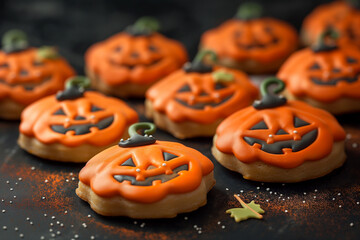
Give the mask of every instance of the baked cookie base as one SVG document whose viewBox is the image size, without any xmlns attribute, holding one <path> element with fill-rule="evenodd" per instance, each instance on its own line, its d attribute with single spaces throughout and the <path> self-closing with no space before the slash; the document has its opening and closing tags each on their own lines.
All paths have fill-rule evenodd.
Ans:
<svg viewBox="0 0 360 240">
<path fill-rule="evenodd" d="M 21 113 L 26 106 L 18 103 L 8 98 L 6 98 L 0 101 L 0 118 L 8 120 L 19 120 L 21 115 Z"/>
<path fill-rule="evenodd" d="M 91 81 L 91 87 L 100 91 L 101 92 L 106 94 L 124 98 L 133 97 L 144 97 L 147 90 L 155 81 L 149 84 L 141 84 L 125 83 L 118 85 L 114 86 L 106 84 L 103 80 L 93 72 L 91 70 L 85 69 L 85 72 Z"/>
<path fill-rule="evenodd" d="M 331 153 L 324 158 L 316 161 L 307 161 L 295 168 L 287 169 L 281 168 L 267 164 L 261 161 L 257 161 L 252 163 L 244 163 L 239 160 L 233 155 L 224 153 L 218 150 L 215 145 L 216 136 L 215 134 L 212 150 L 212 154 L 219 163 L 230 170 L 241 173 L 245 179 L 264 182 L 268 182 L 291 183 L 304 181 L 321 177 L 333 171 L 333 170 L 342 166 L 346 159 L 344 141 L 336 142 L 333 145 Z"/>
<path fill-rule="evenodd" d="M 109 198 L 103 198 L 92 191 L 92 188 L 80 181 L 75 193 L 82 199 L 88 202 L 93 210 L 99 214 L 106 216 L 127 216 L 133 218 L 143 219 L 156 218 L 173 218 L 179 213 L 191 212 L 206 204 L 207 202 L 207 194 L 214 185 L 215 184 L 215 180 L 213 176 L 213 171 L 211 173 L 203 177 L 200 186 L 195 190 L 191 192 L 182 194 L 172 194 L 167 196 L 158 202 L 147 204 L 130 201 L 120 196 L 117 196 Z"/>
<path fill-rule="evenodd" d="M 18 143 L 21 148 L 32 154 L 40 157 L 45 159 L 57 161 L 68 162 L 83 163 L 89 160 L 98 153 L 119 143 L 117 141 L 105 146 L 100 146 L 100 147 L 87 144 L 83 144 L 79 146 L 75 147 L 68 147 L 60 143 L 44 144 L 39 141 L 33 137 L 29 137 L 21 133 L 20 134 L 18 139 Z M 122 138 L 127 138 L 128 136 L 127 134 Z"/>
<path fill-rule="evenodd" d="M 158 112 L 153 108 L 153 104 L 150 100 L 146 99 L 145 102 L 145 116 L 150 119 L 153 119 L 154 123 L 160 128 L 170 133 L 177 138 L 182 139 L 190 138 L 195 137 L 207 137 L 212 136 L 215 134 L 217 126 L 223 121 L 223 119 L 219 119 L 213 123 L 209 124 L 203 124 L 187 121 L 178 123 L 171 120 L 164 114 Z"/>
<path fill-rule="evenodd" d="M 330 103 L 324 103 L 313 99 L 308 97 L 302 97 L 300 98 L 295 96 L 287 90 L 286 89 L 281 93 L 289 100 L 298 100 L 303 101 L 315 107 L 323 109 L 333 114 L 342 114 L 347 113 L 356 112 L 360 111 L 360 99 L 358 99 L 342 98 Z"/>
</svg>

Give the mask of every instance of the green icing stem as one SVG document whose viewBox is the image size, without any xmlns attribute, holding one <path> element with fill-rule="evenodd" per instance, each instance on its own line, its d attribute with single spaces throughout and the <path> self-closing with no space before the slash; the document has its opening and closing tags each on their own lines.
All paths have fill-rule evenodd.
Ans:
<svg viewBox="0 0 360 240">
<path fill-rule="evenodd" d="M 210 60 L 213 62 L 215 62 L 217 60 L 217 56 L 215 52 L 210 50 L 201 50 L 203 51 L 199 51 L 195 57 L 193 61 L 194 63 L 198 62 L 202 62 L 204 58 L 208 55 L 210 56 Z"/>
<path fill-rule="evenodd" d="M 333 40 L 337 40 L 339 37 L 339 33 L 333 28 L 329 27 L 323 31 L 319 36 L 317 40 L 317 46 L 322 46 L 326 45 L 325 41 L 327 37 Z"/>
<path fill-rule="evenodd" d="M 4 49 L 9 49 L 24 48 L 28 47 L 28 43 L 27 36 L 24 32 L 20 30 L 14 29 L 15 30 L 10 30 L 6 32 L 3 36 L 2 40 L 2 44 Z"/>
<path fill-rule="evenodd" d="M 128 132 L 131 138 L 132 137 L 136 135 L 139 135 L 137 131 L 145 128 L 144 133 L 149 135 L 155 133 L 156 129 L 156 128 L 155 124 L 148 122 L 139 122 L 141 123 L 136 123 L 130 126 Z"/>
<path fill-rule="evenodd" d="M 264 98 L 264 96 L 269 94 L 268 91 L 269 86 L 275 84 L 278 86 L 272 91 L 276 94 L 277 94 L 283 91 L 285 87 L 285 86 L 284 82 L 279 79 L 275 77 L 270 77 L 272 78 L 268 78 L 262 82 L 260 89 L 262 97 L 263 96 Z"/>
<path fill-rule="evenodd" d="M 74 86 L 78 87 L 79 88 L 83 88 L 85 89 L 90 87 L 90 81 L 87 77 L 83 76 L 75 76 L 66 81 L 65 86 L 66 89 L 70 88 Z"/>
<path fill-rule="evenodd" d="M 251 2 L 247 2 L 240 5 L 235 16 L 237 18 L 246 20 L 260 18 L 262 15 L 262 6 L 259 4 Z"/>
<path fill-rule="evenodd" d="M 224 82 L 222 83 L 231 82 L 234 80 L 234 75 L 231 73 L 226 72 L 222 70 L 218 70 L 220 71 L 213 72 L 212 75 L 213 78 L 215 82 L 219 83 Z"/>
<path fill-rule="evenodd" d="M 51 46 L 41 46 L 37 51 L 37 56 L 41 59 L 55 59 L 59 57 L 59 56 L 58 52 L 56 48 Z"/>
<path fill-rule="evenodd" d="M 141 32 L 146 31 L 155 32 L 159 31 L 160 27 L 160 25 L 158 21 L 155 18 L 146 16 L 144 17 L 142 17 L 135 22 L 133 26 L 134 30 L 137 31 Z"/>
</svg>

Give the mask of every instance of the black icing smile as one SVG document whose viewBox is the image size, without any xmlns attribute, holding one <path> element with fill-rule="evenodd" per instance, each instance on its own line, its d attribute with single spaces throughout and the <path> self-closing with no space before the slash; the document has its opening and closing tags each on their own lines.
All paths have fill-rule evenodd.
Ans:
<svg viewBox="0 0 360 240">
<path fill-rule="evenodd" d="M 266 43 L 262 43 L 255 39 L 251 44 L 244 44 L 236 40 L 242 38 L 242 33 L 238 31 L 234 33 L 234 36 L 236 44 L 239 48 L 241 48 L 249 50 L 256 48 L 265 48 L 271 46 L 271 45 L 275 45 L 279 43 L 279 38 L 273 35 L 273 31 L 271 28 L 267 26 L 264 30 L 266 32 L 271 35 L 271 40 Z"/>
<path fill-rule="evenodd" d="M 256 143 L 261 145 L 261 150 L 268 153 L 275 154 L 284 154 L 283 149 L 292 149 L 292 152 L 297 152 L 302 150 L 306 148 L 312 144 L 316 139 L 318 135 L 318 131 L 319 130 L 315 129 L 311 131 L 302 136 L 301 140 L 294 140 L 278 141 L 274 143 L 270 144 L 267 144 L 267 142 L 262 140 L 251 137 L 244 137 L 244 139 L 248 144 L 252 146 Z"/>
<path fill-rule="evenodd" d="M 44 77 L 40 82 L 31 82 L 15 83 L 11 83 L 4 81 L 6 80 L 0 79 L 0 84 L 2 84 L 8 86 L 12 88 L 19 86 L 24 87 L 22 88 L 26 91 L 33 91 L 34 89 L 35 88 L 40 86 L 47 82 L 53 78 L 50 76 L 46 76 L 48 77 Z"/>
<path fill-rule="evenodd" d="M 162 59 L 158 59 L 156 60 L 155 60 L 150 63 L 145 64 L 145 63 L 130 64 L 122 63 L 118 63 L 112 60 L 110 60 L 110 63 L 115 66 L 120 67 L 128 68 L 129 70 L 133 70 L 135 68 L 139 66 L 143 66 L 149 68 L 147 67 L 151 67 L 157 64 L 162 61 Z"/>
<path fill-rule="evenodd" d="M 159 181 L 159 180 L 163 183 L 167 182 L 179 176 L 178 172 L 179 173 L 181 171 L 187 171 L 188 169 L 188 165 L 182 165 L 172 170 L 174 172 L 173 173 L 168 175 L 166 174 L 162 174 L 146 178 L 144 181 L 137 181 L 136 178 L 137 177 L 125 175 L 114 175 L 114 177 L 118 182 L 129 181 L 130 181 L 132 185 L 139 186 L 152 186 L 154 181 Z"/>
<path fill-rule="evenodd" d="M 318 85 L 329 85 L 334 86 L 339 82 L 343 81 L 348 83 L 352 83 L 358 81 L 360 77 L 360 73 L 359 73 L 355 75 L 357 76 L 351 77 L 344 77 L 332 78 L 327 80 L 323 80 L 319 78 L 315 77 L 311 77 L 311 81 Z"/>
<path fill-rule="evenodd" d="M 66 128 L 62 125 L 51 125 L 51 129 L 55 132 L 63 134 L 65 134 L 69 131 L 71 131 L 75 132 L 75 135 L 81 135 L 86 134 L 91 132 L 90 129 L 94 127 L 98 128 L 100 130 L 107 128 L 112 124 L 114 120 L 114 119 L 115 118 L 112 116 L 105 118 L 98 122 L 99 123 L 94 124 L 88 123 L 90 124 L 76 124 Z M 85 120 L 86 118 L 79 116 L 74 120 Z"/>
</svg>

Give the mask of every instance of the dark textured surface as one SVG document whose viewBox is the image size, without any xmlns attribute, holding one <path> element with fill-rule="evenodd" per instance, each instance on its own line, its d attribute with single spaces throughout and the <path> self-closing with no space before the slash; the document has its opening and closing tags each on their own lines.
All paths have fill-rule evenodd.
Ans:
<svg viewBox="0 0 360 240">
<path fill-rule="evenodd" d="M 91 235 L 98 239 L 271 239 L 360 239 L 360 132 L 359 128 L 360 114 L 342 116 L 339 120 L 349 133 L 346 143 L 346 150 L 349 157 L 343 167 L 320 179 L 298 184 L 264 184 L 245 180 L 239 175 L 221 167 L 210 154 L 211 139 L 193 139 L 179 142 L 197 149 L 213 160 L 215 167 L 215 177 L 218 182 L 208 195 L 208 204 L 193 213 L 179 215 L 177 218 L 168 220 L 137 220 L 121 217 L 103 217 L 93 212 L 86 203 L 79 199 L 74 193 L 78 180 L 77 175 L 83 165 L 52 162 L 40 159 L 24 152 L 16 144 L 18 133 L 18 122 L 0 121 L 0 239 L 41 239 L 41 235 L 46 239 L 91 239 Z M 59 46 L 61 53 L 70 60 L 80 74 L 83 70 L 83 53 L 91 44 L 119 31 L 142 15 L 156 15 L 163 23 L 163 33 L 182 41 L 188 48 L 192 57 L 195 53 L 201 32 L 218 24 L 234 14 L 239 1 L 178 1 L 172 0 L 134 1 L 90 1 L 86 0 L 50 1 L 9 0 L 0 2 L 0 34 L 11 28 L 20 28 L 29 33 L 31 43 L 38 46 L 45 44 Z M 264 1 L 270 16 L 274 15 L 291 22 L 298 28 L 303 17 L 315 4 L 326 1 Z M 225 212 L 226 208 L 241 207 L 232 195 L 237 193 L 247 202 L 254 200 L 261 205 L 266 212 L 263 220 L 250 220 L 236 224 Z M 143 116 L 144 109 L 142 100 L 127 101 L 142 115 L 142 120 L 146 120 Z M 179 141 L 159 130 L 155 135 L 158 139 L 164 140 Z"/>
</svg>

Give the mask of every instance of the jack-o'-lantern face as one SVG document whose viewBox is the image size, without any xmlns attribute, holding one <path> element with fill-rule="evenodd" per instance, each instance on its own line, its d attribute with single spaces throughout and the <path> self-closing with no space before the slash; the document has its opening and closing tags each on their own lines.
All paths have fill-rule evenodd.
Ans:
<svg viewBox="0 0 360 240">
<path fill-rule="evenodd" d="M 145 203 L 150 203 L 158 201 L 170 194 L 191 192 L 201 184 L 202 177 L 210 173 L 213 169 L 213 165 L 210 160 L 194 149 L 188 148 L 179 143 L 171 142 L 158 141 L 149 145 L 126 148 L 115 146 L 106 150 L 92 158 L 82 170 L 79 175 L 79 179 L 86 184 L 91 180 L 91 186 L 94 192 L 101 196 L 112 196 L 119 195 L 129 200 Z"/>
<path fill-rule="evenodd" d="M 348 46 L 333 47 L 335 48 L 317 52 L 311 49 L 302 50 L 292 55 L 284 64 L 278 73 L 278 77 L 285 81 L 289 92 L 299 98 L 307 96 L 321 102 L 332 102 L 342 97 L 355 98 L 360 98 L 360 51 L 356 50 L 352 44 Z"/>
<path fill-rule="evenodd" d="M 90 91 L 86 91 L 82 96 L 75 99 L 61 100 L 57 100 L 54 96 L 50 96 L 39 101 L 33 104 L 24 110 L 20 127 L 21 133 L 29 136 L 35 136 L 38 141 L 48 144 L 57 142 L 68 146 L 77 146 L 86 143 L 97 146 L 102 146 L 110 144 L 121 138 L 129 125 L 137 121 L 138 118 L 136 112 L 130 108 L 122 101 L 104 96 L 98 93 Z"/>
<path fill-rule="evenodd" d="M 257 89 L 250 83 L 246 75 L 239 71 L 219 67 L 215 67 L 206 72 L 196 72 L 198 71 L 187 72 L 183 70 L 179 70 L 150 88 L 146 94 L 147 99 L 151 101 L 155 109 L 159 112 L 165 112 L 170 119 L 177 122 L 187 120 L 204 123 L 211 123 L 215 121 L 228 116 L 237 110 L 247 106 L 257 97 L 258 93 Z M 217 79 L 217 74 L 223 74 L 231 78 L 231 80 L 225 81 Z"/>
<path fill-rule="evenodd" d="M 330 153 L 334 140 L 343 139 L 345 135 L 344 131 L 334 118 L 328 113 L 322 110 L 314 108 L 306 104 L 299 101 L 286 101 L 286 99 L 266 95 L 260 103 L 261 104 L 254 103 L 253 107 L 249 107 L 234 114 L 221 123 L 217 130 L 217 136 L 216 145 L 219 150 L 223 152 L 233 152 L 236 157 L 243 162 L 250 163 L 259 160 L 263 161 L 269 164 L 284 168 L 292 168 L 301 165 L 304 161 L 320 159 Z"/>
<path fill-rule="evenodd" d="M 360 47 L 360 30 L 358 26 L 360 26 L 360 15 L 359 6 L 353 6 L 349 4 L 350 1 L 335 1 L 328 4 L 324 4 L 315 9 L 310 15 L 306 17 L 303 24 L 304 42 L 308 45 L 315 43 L 318 37 L 328 28 L 332 28 L 339 32 L 340 36 L 339 45 L 343 45 L 352 44 Z"/>
<path fill-rule="evenodd" d="M 145 84 L 149 84 L 156 81 L 177 69 L 186 61 L 187 55 L 183 46 L 179 43 L 173 40 L 166 38 L 155 31 L 147 32 L 149 31 L 142 32 L 147 28 L 141 28 L 142 31 L 134 33 L 134 30 L 120 33 L 101 43 L 96 44 L 87 51 L 86 56 L 87 69 L 93 72 L 109 85 L 118 85 L 126 83 Z"/>
<path fill-rule="evenodd" d="M 27 105 L 45 96 L 56 93 L 59 90 L 63 88 L 65 80 L 74 74 L 73 70 L 62 58 L 50 59 L 39 59 L 37 52 L 37 49 L 32 48 L 13 53 L 0 52 L 0 98 L 10 97 L 12 99 L 24 105 Z"/>
</svg>

